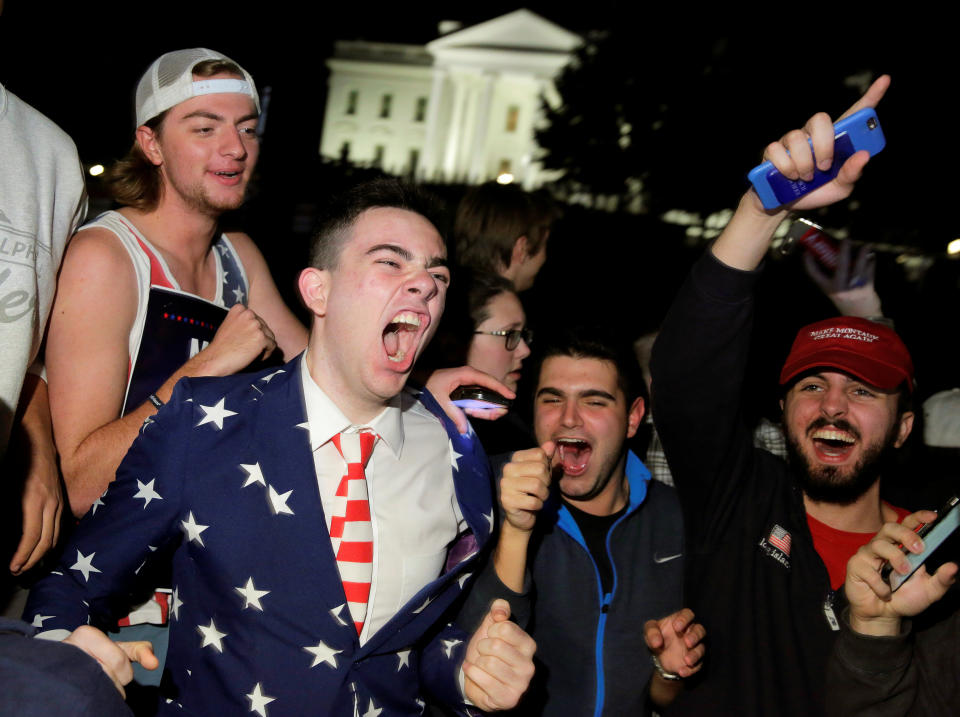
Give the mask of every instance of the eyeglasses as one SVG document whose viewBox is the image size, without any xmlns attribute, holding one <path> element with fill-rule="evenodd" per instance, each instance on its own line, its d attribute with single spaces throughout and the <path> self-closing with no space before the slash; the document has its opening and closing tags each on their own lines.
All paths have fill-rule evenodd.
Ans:
<svg viewBox="0 0 960 717">
<path fill-rule="evenodd" d="M 481 334 L 505 337 L 506 350 L 511 351 L 517 348 L 522 338 L 528 346 L 532 344 L 533 340 L 533 332 L 527 328 L 522 329 L 516 329 L 492 331 L 475 331 L 474 334 Z"/>
</svg>

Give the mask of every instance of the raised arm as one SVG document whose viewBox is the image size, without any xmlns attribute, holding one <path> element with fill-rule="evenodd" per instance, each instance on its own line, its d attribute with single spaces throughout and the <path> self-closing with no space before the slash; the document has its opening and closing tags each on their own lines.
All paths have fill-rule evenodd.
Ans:
<svg viewBox="0 0 960 717">
<path fill-rule="evenodd" d="M 868 159 L 867 152 L 859 152 L 847 160 L 836 178 L 790 205 L 774 211 L 765 210 L 752 188 L 743 195 L 735 214 L 709 252 L 694 267 L 671 308 L 654 347 L 651 361 L 653 414 L 684 508 L 687 527 L 709 541 L 713 525 L 720 532 L 734 514 L 729 508 L 744 497 L 743 485 L 735 482 L 748 476 L 743 463 L 752 459 L 750 433 L 741 416 L 741 404 L 752 326 L 755 271 L 768 249 L 775 230 L 790 209 L 810 209 L 831 204 L 848 196 Z M 816 165 L 828 169 L 833 160 L 833 131 L 831 119 L 823 112 L 811 118 L 802 129 L 787 133 L 781 140 L 768 145 L 764 155 L 788 178 L 810 177 Z M 847 113 L 875 105 L 885 93 L 890 78 L 882 76 Z"/>
<path fill-rule="evenodd" d="M 853 245 L 849 239 L 844 239 L 840 244 L 836 269 L 831 272 L 823 270 L 810 252 L 804 252 L 803 260 L 806 273 L 842 315 L 859 317 L 875 321 L 883 319 L 881 300 L 874 286 L 875 268 L 875 256 L 869 245 L 861 245 L 853 258 Z"/>
<path fill-rule="evenodd" d="M 828 206 L 846 198 L 851 192 L 869 158 L 867 151 L 860 151 L 848 159 L 835 179 L 791 204 L 772 211 L 765 210 L 755 192 L 750 189 L 743 197 L 733 218 L 712 247 L 714 256 L 729 267 L 748 271 L 756 268 L 768 250 L 774 232 L 789 210 L 807 210 Z M 790 131 L 779 140 L 768 145 L 764 153 L 764 160 L 770 160 L 782 175 L 792 180 L 812 178 L 814 169 L 828 170 L 833 162 L 834 135 L 833 122 L 827 113 L 821 112 L 810 118 L 802 128 Z M 838 119 L 845 117 L 862 109 L 876 107 L 889 87 L 890 77 L 884 74 L 874 82 L 864 95 Z"/>
<path fill-rule="evenodd" d="M 81 517 L 106 488 L 145 419 L 157 411 L 153 404 L 147 401 L 120 417 L 130 367 L 129 336 L 137 311 L 138 287 L 128 254 L 108 230 L 94 228 L 79 232 L 70 243 L 61 272 L 48 337 L 46 360 L 54 434 L 73 514 Z M 177 380 L 185 376 L 225 376 L 245 368 L 253 360 L 272 351 L 276 343 L 268 326 L 252 309 L 236 306 L 231 309 L 210 345 L 182 365 L 155 392 L 161 401 L 167 401 Z"/>
<path fill-rule="evenodd" d="M 551 479 L 551 464 L 556 446 L 551 440 L 542 446 L 514 453 L 510 462 L 505 465 L 500 483 L 500 499 L 504 515 L 493 557 L 494 568 L 502 583 L 518 594 L 523 591 L 529 543 L 539 512 L 548 496 Z"/>
</svg>

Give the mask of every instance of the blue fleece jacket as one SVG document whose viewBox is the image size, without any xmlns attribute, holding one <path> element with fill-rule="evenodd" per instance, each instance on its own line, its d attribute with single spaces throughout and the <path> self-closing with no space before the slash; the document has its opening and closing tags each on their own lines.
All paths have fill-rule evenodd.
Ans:
<svg viewBox="0 0 960 717">
<path fill-rule="evenodd" d="M 646 694 L 653 667 L 643 637 L 643 625 L 648 619 L 664 617 L 682 607 L 683 550 L 683 526 L 679 503 L 672 487 L 650 480 L 649 471 L 633 453 L 628 454 L 626 472 L 630 487 L 628 510 L 609 529 L 606 542 L 614 575 L 612 591 L 603 595 L 599 574 L 574 518 L 557 497 L 548 502 L 539 516 L 530 551 L 530 564 L 535 593 L 529 631 L 537 642 L 537 674 L 519 711 L 526 715 L 534 714 L 571 716 L 648 714 Z"/>
</svg>

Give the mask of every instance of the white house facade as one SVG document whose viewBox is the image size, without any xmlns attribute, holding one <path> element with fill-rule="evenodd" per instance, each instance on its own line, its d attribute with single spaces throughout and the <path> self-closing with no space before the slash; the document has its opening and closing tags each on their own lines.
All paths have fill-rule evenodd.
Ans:
<svg viewBox="0 0 960 717">
<path fill-rule="evenodd" d="M 539 186 L 546 178 L 537 162 L 534 130 L 540 117 L 540 96 L 557 99 L 553 81 L 582 42 L 581 37 L 523 8 L 475 26 L 449 33 L 423 46 L 361 42 L 336 42 L 335 56 L 328 60 L 329 86 L 320 151 L 322 156 L 377 166 L 392 174 L 409 175 L 429 181 L 478 183 L 496 178 L 522 183 L 527 189 Z"/>
</svg>

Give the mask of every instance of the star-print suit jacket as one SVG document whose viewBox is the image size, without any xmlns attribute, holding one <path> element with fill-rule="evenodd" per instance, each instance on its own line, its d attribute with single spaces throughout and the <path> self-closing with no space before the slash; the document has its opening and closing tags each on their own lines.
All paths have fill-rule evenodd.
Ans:
<svg viewBox="0 0 960 717">
<path fill-rule="evenodd" d="M 474 571 L 477 554 L 490 537 L 493 511 L 487 463 L 475 435 L 461 436 L 427 391 L 419 399 L 446 427 L 451 443 L 452 481 L 468 529 L 449 549 L 444 574 L 424 587 L 362 646 L 349 616 L 320 501 L 307 430 L 297 426 L 305 422 L 299 357 L 277 372 L 179 381 L 170 402 L 145 424 L 118 471 L 115 482 L 79 526 L 58 569 L 33 589 L 25 615 L 44 630 L 74 628 L 85 623 L 101 624 L 115 617 L 111 596 L 123 595 L 140 567 L 158 546 L 175 539 L 170 639 L 160 713 L 202 715 L 420 715 L 423 690 L 454 706 L 462 705 L 457 676 L 469 636 L 444 618 Z"/>
</svg>

